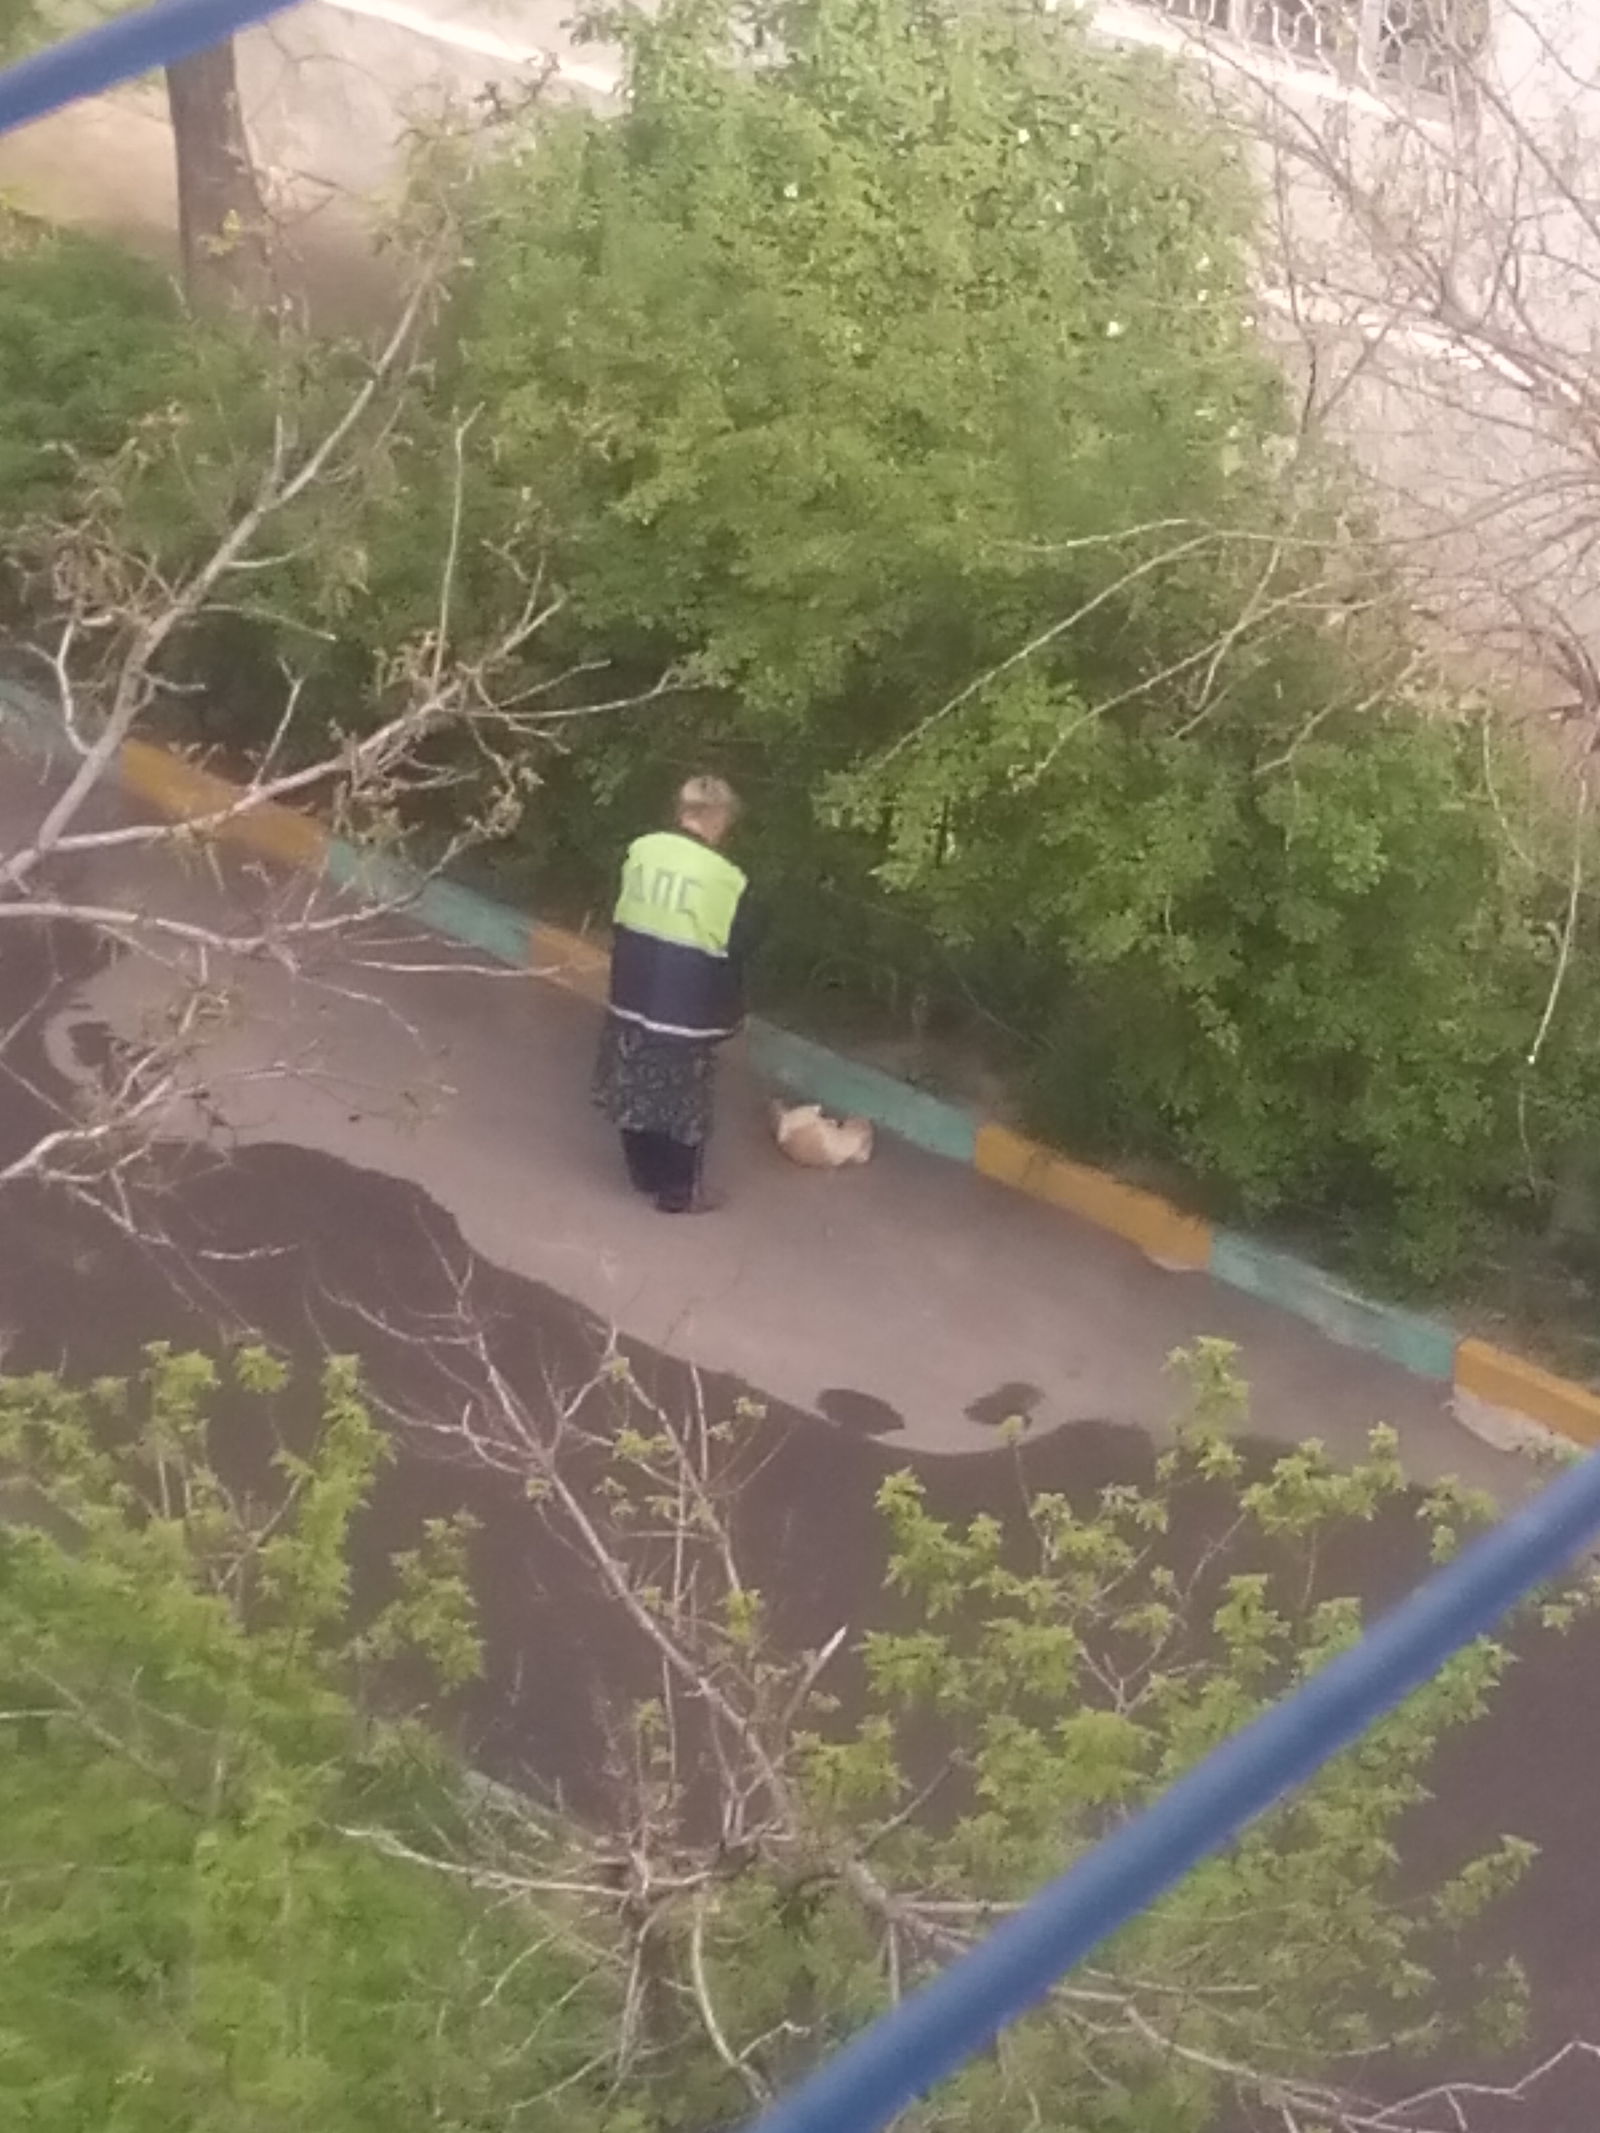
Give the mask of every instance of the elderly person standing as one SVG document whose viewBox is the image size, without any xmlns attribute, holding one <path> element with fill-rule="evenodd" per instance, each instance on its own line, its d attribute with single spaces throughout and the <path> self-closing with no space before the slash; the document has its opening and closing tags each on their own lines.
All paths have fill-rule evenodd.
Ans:
<svg viewBox="0 0 1600 2133">
<path fill-rule="evenodd" d="M 704 1212 L 712 1204 L 703 1191 L 701 1166 L 712 1123 L 715 1047 L 736 1032 L 743 1018 L 742 969 L 748 934 L 746 877 L 720 850 L 740 811 L 734 791 L 719 778 L 698 775 L 679 790 L 675 828 L 644 835 L 627 852 L 615 913 L 610 995 L 595 1079 L 595 1103 L 620 1133 L 630 1181 L 664 1213 Z"/>
</svg>

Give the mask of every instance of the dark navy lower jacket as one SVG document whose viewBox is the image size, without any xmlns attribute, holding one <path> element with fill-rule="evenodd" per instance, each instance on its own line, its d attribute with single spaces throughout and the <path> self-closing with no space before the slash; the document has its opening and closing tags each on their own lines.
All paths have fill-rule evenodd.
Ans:
<svg viewBox="0 0 1600 2133">
<path fill-rule="evenodd" d="M 693 1041 L 719 1041 L 735 1034 L 743 1019 L 743 945 L 737 920 L 727 954 L 718 957 L 698 948 L 667 941 L 621 926 L 614 931 L 611 968 L 610 1009 L 616 1017 L 661 1035 Z"/>
</svg>

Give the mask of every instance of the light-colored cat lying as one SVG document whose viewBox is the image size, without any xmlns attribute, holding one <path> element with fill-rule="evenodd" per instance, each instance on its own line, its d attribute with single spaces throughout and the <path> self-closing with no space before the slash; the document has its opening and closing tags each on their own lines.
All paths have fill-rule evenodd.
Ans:
<svg viewBox="0 0 1600 2133">
<path fill-rule="evenodd" d="M 868 1162 L 873 1151 L 874 1131 L 871 1121 L 857 1116 L 838 1121 L 827 1116 L 817 1104 L 789 1105 L 775 1099 L 769 1109 L 778 1148 L 789 1160 L 804 1167 L 833 1168 Z"/>
</svg>

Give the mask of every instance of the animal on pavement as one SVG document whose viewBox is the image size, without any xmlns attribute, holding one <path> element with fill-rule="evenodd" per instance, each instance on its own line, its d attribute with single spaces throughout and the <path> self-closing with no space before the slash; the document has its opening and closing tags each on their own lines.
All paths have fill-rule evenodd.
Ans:
<svg viewBox="0 0 1600 2133">
<path fill-rule="evenodd" d="M 835 1121 L 818 1104 L 790 1105 L 775 1099 L 769 1110 L 776 1144 L 787 1159 L 803 1167 L 831 1169 L 867 1162 L 874 1151 L 874 1129 L 871 1121 L 857 1116 Z"/>
</svg>

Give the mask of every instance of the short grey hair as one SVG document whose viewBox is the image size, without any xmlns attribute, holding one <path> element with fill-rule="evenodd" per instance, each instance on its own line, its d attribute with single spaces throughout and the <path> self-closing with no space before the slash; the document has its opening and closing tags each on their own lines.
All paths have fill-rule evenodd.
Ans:
<svg viewBox="0 0 1600 2133">
<path fill-rule="evenodd" d="M 679 790 L 676 805 L 677 820 L 683 824 L 703 824 L 715 818 L 731 822 L 740 814 L 740 802 L 732 786 L 720 777 L 698 774 L 686 780 Z"/>
</svg>

